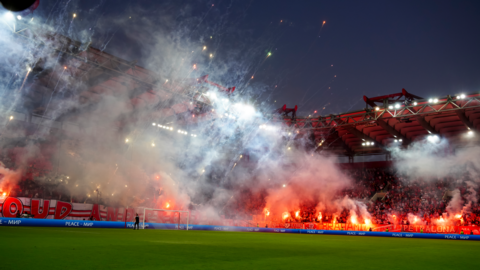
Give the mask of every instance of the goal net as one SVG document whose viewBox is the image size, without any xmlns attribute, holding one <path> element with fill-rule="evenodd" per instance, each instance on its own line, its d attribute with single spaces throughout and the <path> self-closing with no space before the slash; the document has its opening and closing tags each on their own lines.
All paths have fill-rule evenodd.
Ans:
<svg viewBox="0 0 480 270">
<path fill-rule="evenodd" d="M 395 230 L 395 226 L 393 224 L 391 225 L 380 226 L 373 229 L 372 231 L 379 232 L 386 232 L 388 228 L 388 232 L 394 232 Z M 397 229 L 396 231 L 398 231 Z"/>
<path fill-rule="evenodd" d="M 174 226 L 168 226 L 164 228 L 167 229 L 188 230 L 189 221 L 190 215 L 190 211 L 179 210 L 159 209 L 147 208 L 143 208 L 142 225 L 142 229 L 145 229 L 145 223 L 150 223 L 148 222 L 157 223 L 171 224 Z"/>
</svg>

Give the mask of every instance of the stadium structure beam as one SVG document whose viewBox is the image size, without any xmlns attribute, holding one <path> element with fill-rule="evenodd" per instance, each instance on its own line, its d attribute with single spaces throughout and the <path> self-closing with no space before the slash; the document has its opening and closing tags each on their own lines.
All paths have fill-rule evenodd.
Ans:
<svg viewBox="0 0 480 270">
<path fill-rule="evenodd" d="M 441 135 L 436 130 L 423 118 L 425 117 L 419 116 L 415 116 L 415 118 L 420 125 L 431 134 Z"/>
<path fill-rule="evenodd" d="M 339 143 L 344 150 L 346 155 L 350 157 L 355 155 L 355 153 L 345 142 L 342 137 L 339 136 L 338 131 L 339 130 L 333 129 L 333 131 L 329 133 L 327 137 L 323 138 L 322 137 L 321 145 L 317 147 L 315 151 L 321 151 L 329 149 L 330 144 L 331 144 L 336 141 L 339 141 Z M 328 141 L 332 141 L 333 139 L 333 142 L 329 144 L 328 145 Z M 316 143 L 318 143 L 317 140 Z"/>
<path fill-rule="evenodd" d="M 376 122 L 374 121 L 381 119 L 385 120 L 393 118 L 399 118 L 397 119 L 412 117 L 432 115 L 435 115 L 439 113 L 452 112 L 452 113 L 458 110 L 473 109 L 480 109 L 480 94 L 474 93 L 469 95 L 460 102 L 446 97 L 440 99 L 434 104 L 425 100 L 416 102 L 408 105 L 404 105 L 400 108 L 380 108 L 377 110 L 364 110 L 351 112 L 338 115 L 331 115 L 323 117 L 313 118 L 297 118 L 295 122 L 288 119 L 274 119 L 273 121 L 282 122 L 290 126 L 294 126 L 298 129 L 326 129 L 351 126 L 363 125 Z"/>
<path fill-rule="evenodd" d="M 404 136 L 394 128 L 389 125 L 388 122 L 385 121 L 381 119 L 377 119 L 376 123 L 396 138 L 401 139 L 402 139 L 402 144 L 406 145 L 411 143 L 411 142 L 408 138 Z"/>
<path fill-rule="evenodd" d="M 378 146 L 377 144 L 378 144 L 383 147 L 383 145 L 382 143 L 377 141 L 373 138 L 372 138 L 364 133 L 358 130 L 357 128 L 353 127 L 346 127 L 346 130 L 350 133 L 354 135 L 360 139 L 361 139 L 366 142 L 375 142 L 375 145 Z"/>
<path fill-rule="evenodd" d="M 464 124 L 468 129 L 474 130 L 475 128 L 474 124 L 466 117 L 465 112 L 464 110 L 457 110 L 455 112 L 459 118 Z"/>
</svg>

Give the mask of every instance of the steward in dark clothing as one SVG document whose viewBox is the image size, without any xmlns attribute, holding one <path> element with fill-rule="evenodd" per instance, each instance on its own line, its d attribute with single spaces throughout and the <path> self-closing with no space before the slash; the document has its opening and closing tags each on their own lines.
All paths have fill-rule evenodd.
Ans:
<svg viewBox="0 0 480 270">
<path fill-rule="evenodd" d="M 135 218 L 134 231 L 136 227 L 138 231 L 139 227 L 139 217 L 137 213 Z"/>
</svg>

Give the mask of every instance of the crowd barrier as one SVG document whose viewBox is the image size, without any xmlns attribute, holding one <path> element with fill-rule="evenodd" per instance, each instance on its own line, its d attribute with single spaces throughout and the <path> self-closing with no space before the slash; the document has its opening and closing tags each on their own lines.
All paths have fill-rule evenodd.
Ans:
<svg viewBox="0 0 480 270">
<path fill-rule="evenodd" d="M 239 227 L 229 226 L 195 225 L 189 225 L 188 230 L 222 231 L 241 232 L 257 232 L 280 233 L 314 234 L 327 235 L 367 236 L 384 237 L 409 238 L 438 239 L 465 240 L 480 240 L 480 235 L 437 234 L 415 233 L 393 232 L 375 232 L 353 231 L 320 230 L 296 229 L 270 228 Z M 119 229 L 124 228 L 132 229 L 134 222 L 92 221 L 64 220 L 9 218 L 0 218 L 0 227 L 5 226 L 20 226 L 43 227 L 67 227 L 90 228 L 115 228 Z M 187 225 L 183 224 L 145 223 L 145 229 L 176 229 L 185 230 Z"/>
</svg>

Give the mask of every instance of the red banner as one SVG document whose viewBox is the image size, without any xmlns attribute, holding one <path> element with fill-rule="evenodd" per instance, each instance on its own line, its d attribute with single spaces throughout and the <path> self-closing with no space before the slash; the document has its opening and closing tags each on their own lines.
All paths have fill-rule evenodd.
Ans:
<svg viewBox="0 0 480 270">
<path fill-rule="evenodd" d="M 142 220 L 143 216 L 143 208 L 132 209 L 116 208 L 95 204 L 90 204 L 72 203 L 53 200 L 8 197 L 4 199 L 0 199 L 0 217 L 15 217 L 24 214 L 33 214 L 35 219 L 61 219 L 74 220 L 91 219 L 101 221 L 132 221 L 137 212 Z M 385 231 L 387 228 L 391 232 L 433 233 L 446 234 L 458 233 L 471 234 L 480 234 L 480 228 L 475 226 L 456 226 L 414 225 L 376 225 L 333 223 L 297 223 L 257 222 L 250 220 L 234 220 L 221 217 L 214 219 L 200 216 L 198 212 L 193 211 L 190 214 L 189 224 L 194 224 L 228 226 L 255 227 L 284 228 L 288 229 L 331 230 L 362 231 Z M 160 212 L 147 210 L 145 216 L 145 221 L 155 223 L 175 223 L 179 222 L 178 212 Z M 181 215 L 181 223 L 186 223 L 186 215 Z"/>
</svg>

